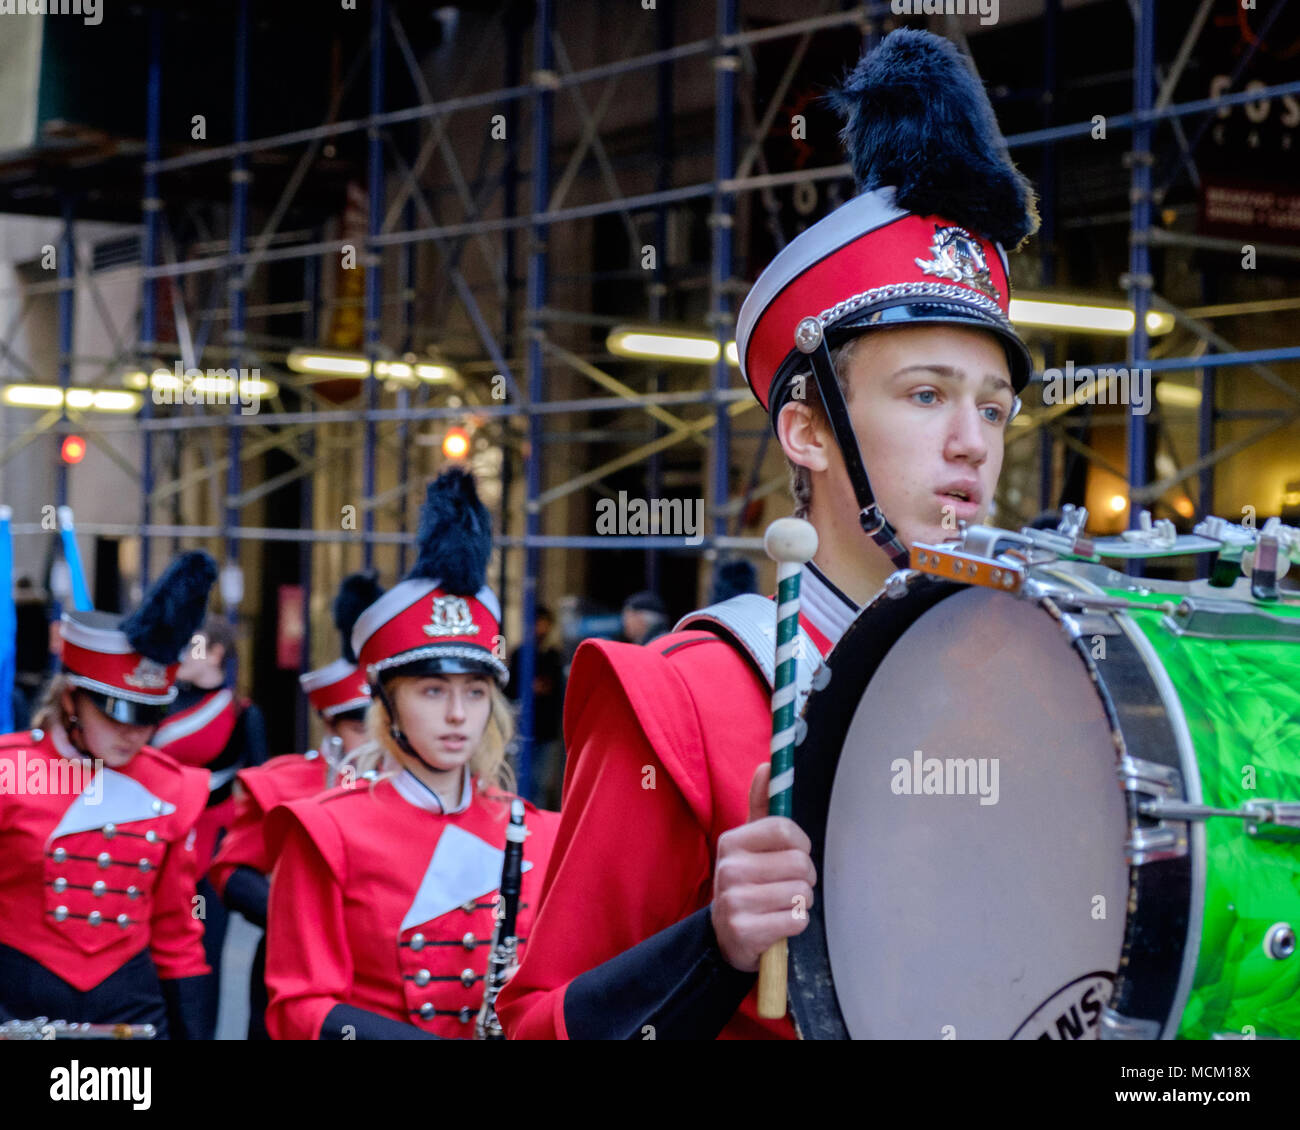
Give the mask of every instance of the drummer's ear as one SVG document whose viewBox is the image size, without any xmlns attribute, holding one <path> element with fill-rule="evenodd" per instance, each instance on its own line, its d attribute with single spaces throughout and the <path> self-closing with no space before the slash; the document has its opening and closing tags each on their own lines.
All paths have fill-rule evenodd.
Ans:
<svg viewBox="0 0 1300 1130">
<path fill-rule="evenodd" d="M 829 428 L 821 416 L 807 400 L 792 399 L 780 409 L 777 422 L 777 435 L 784 452 L 791 462 L 814 472 L 825 472 L 830 464 L 829 450 L 834 441 Z"/>
</svg>

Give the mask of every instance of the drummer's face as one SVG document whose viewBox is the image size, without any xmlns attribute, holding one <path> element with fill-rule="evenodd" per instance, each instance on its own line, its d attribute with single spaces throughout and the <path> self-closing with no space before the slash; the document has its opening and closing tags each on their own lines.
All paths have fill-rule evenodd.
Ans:
<svg viewBox="0 0 1300 1130">
<path fill-rule="evenodd" d="M 848 406 L 872 486 L 882 511 L 907 543 L 944 540 L 956 536 L 960 519 L 974 524 L 986 520 L 1002 464 L 1005 434 L 1014 394 L 1004 349 L 990 333 L 935 325 L 874 331 L 859 338 L 847 361 Z M 845 493 L 845 504 L 856 510 L 841 459 L 836 490 Z"/>
<path fill-rule="evenodd" d="M 111 769 L 123 769 L 154 734 L 156 727 L 149 725 L 130 725 L 116 721 L 104 714 L 85 693 L 65 693 L 63 703 L 66 718 L 76 718 L 82 747 Z"/>
</svg>

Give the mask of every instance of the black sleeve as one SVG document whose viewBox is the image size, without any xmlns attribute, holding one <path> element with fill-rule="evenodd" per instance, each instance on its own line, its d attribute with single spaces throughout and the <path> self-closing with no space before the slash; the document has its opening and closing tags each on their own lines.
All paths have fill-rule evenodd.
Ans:
<svg viewBox="0 0 1300 1130">
<path fill-rule="evenodd" d="M 212 973 L 177 979 L 164 979 L 160 981 L 166 1007 L 169 1035 L 171 1040 L 215 1040 L 216 1016 L 211 1014 L 213 995 L 210 991 L 209 984 Z"/>
<path fill-rule="evenodd" d="M 223 894 L 223 901 L 229 909 L 238 911 L 246 920 L 265 930 L 270 884 L 269 879 L 254 868 L 246 865 L 239 865 L 227 879 Z"/>
<path fill-rule="evenodd" d="M 416 1027 L 355 1006 L 340 1004 L 331 1009 L 322 1024 L 319 1037 L 323 1040 L 433 1040 L 441 1038 Z"/>
<path fill-rule="evenodd" d="M 732 1017 L 755 984 L 757 974 L 738 971 L 728 964 L 722 954 L 712 927 L 710 907 L 706 907 L 571 981 L 564 998 L 565 1025 L 571 1039 L 672 1040 L 714 1040 Z"/>
<path fill-rule="evenodd" d="M 243 764 L 247 766 L 261 765 L 267 761 L 269 751 L 264 717 L 255 703 L 250 703 L 240 716 L 244 749 Z"/>
</svg>

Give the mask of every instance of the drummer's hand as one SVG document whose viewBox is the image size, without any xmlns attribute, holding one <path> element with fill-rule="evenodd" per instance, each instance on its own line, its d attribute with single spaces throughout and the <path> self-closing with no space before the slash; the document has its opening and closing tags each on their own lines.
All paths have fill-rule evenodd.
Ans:
<svg viewBox="0 0 1300 1130">
<path fill-rule="evenodd" d="M 810 857 L 811 842 L 801 828 L 790 818 L 767 816 L 770 765 L 764 764 L 755 772 L 750 789 L 748 823 L 725 832 L 719 839 L 711 909 L 712 925 L 724 958 L 734 967 L 745 972 L 757 971 L 761 954 L 779 940 L 802 932 L 808 924 L 808 910 L 812 905 L 816 872 Z"/>
</svg>

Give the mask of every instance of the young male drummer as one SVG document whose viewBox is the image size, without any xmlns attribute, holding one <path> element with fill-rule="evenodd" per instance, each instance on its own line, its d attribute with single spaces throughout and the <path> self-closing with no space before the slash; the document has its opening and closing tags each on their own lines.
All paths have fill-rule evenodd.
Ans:
<svg viewBox="0 0 1300 1130">
<path fill-rule="evenodd" d="M 959 522 L 985 518 L 1001 467 L 1005 430 L 1033 366 L 1008 321 L 1009 287 L 1003 245 L 1016 247 L 1036 226 L 1031 189 L 1010 162 L 982 87 L 952 44 L 927 33 L 899 29 L 861 61 L 837 99 L 860 194 L 793 240 L 760 277 L 741 310 L 737 340 L 746 379 L 766 409 L 793 470 L 796 506 L 818 530 L 821 550 L 802 574 L 802 626 L 824 656 L 904 557 L 906 542 L 949 538 Z M 742 653 L 713 633 L 687 630 L 662 637 L 643 649 L 594 640 L 578 649 L 571 671 L 564 727 L 569 748 L 563 814 L 530 951 L 498 1002 L 510 1038 L 790 1038 L 792 1024 L 758 1018 L 754 988 L 760 955 L 778 939 L 800 933 L 808 919 L 791 913 L 799 895 L 811 906 L 815 884 L 809 840 L 791 820 L 765 816 L 771 719 L 769 690 Z"/>
</svg>

